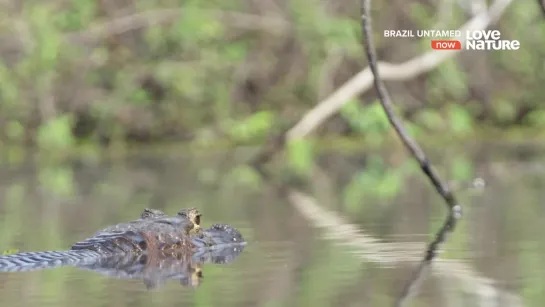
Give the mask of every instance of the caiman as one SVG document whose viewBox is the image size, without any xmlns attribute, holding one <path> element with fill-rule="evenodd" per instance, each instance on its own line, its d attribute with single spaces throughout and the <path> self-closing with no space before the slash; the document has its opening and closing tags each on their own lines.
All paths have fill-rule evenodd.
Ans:
<svg viewBox="0 0 545 307">
<path fill-rule="evenodd" d="M 188 255 L 197 259 L 206 257 L 208 252 L 239 245 L 245 245 L 245 241 L 239 231 L 227 224 L 215 224 L 205 230 L 200 227 L 201 213 L 195 208 L 181 210 L 176 216 L 169 216 L 159 210 L 145 209 L 137 220 L 108 227 L 98 232 L 93 236 L 72 246 L 70 250 L 62 251 L 50 251 L 26 252 L 0 256 L 0 271 L 23 271 L 55 267 L 68 265 L 87 266 L 110 259 L 126 255 L 133 257 L 160 255 Z"/>
<path fill-rule="evenodd" d="M 199 286 L 203 277 L 203 264 L 228 264 L 238 257 L 244 249 L 244 244 L 216 244 L 212 250 L 205 248 L 199 248 L 197 252 L 188 254 L 180 250 L 158 250 L 145 254 L 129 254 L 104 258 L 90 265 L 76 265 L 77 268 L 88 270 L 105 275 L 109 277 L 125 279 L 142 279 L 147 289 L 155 289 L 161 286 L 168 280 L 179 280 L 181 285 L 195 287 Z M 206 242 L 231 242 L 232 238 L 240 242 L 242 238 L 233 228 L 227 225 L 217 224 L 200 234 L 194 228 L 194 234 L 200 238 L 196 242 L 207 244 Z M 162 211 L 147 209 L 143 212 L 143 217 L 166 216 Z M 184 210 L 179 213 L 183 215 Z M 190 213 L 191 211 L 184 211 Z"/>
</svg>

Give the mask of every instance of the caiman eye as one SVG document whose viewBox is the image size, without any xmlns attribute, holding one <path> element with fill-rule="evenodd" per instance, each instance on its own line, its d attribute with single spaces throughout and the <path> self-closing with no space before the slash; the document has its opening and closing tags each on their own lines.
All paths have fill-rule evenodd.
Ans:
<svg viewBox="0 0 545 307">
<path fill-rule="evenodd" d="M 195 219 L 195 223 L 198 225 L 200 225 L 201 217 L 200 215 L 197 215 Z"/>
</svg>

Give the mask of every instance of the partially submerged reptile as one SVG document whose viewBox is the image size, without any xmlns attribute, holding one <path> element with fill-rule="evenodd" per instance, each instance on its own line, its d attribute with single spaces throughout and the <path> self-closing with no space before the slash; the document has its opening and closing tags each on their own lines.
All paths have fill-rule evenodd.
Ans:
<svg viewBox="0 0 545 307">
<path fill-rule="evenodd" d="M 198 287 L 203 277 L 203 264 L 229 264 L 241 254 L 244 249 L 245 245 L 230 245 L 222 248 L 211 250 L 205 249 L 201 249 L 197 252 L 190 254 L 179 251 L 169 251 L 166 253 L 159 251 L 151 253 L 139 255 L 135 254 L 129 254 L 104 258 L 90 265 L 76 265 L 77 268 L 88 270 L 105 275 L 109 277 L 123 279 L 142 279 L 147 289 L 155 289 L 162 286 L 166 282 L 170 280 L 178 280 L 182 286 Z"/>
<path fill-rule="evenodd" d="M 165 257 L 165 255 L 177 255 L 182 254 L 205 258 L 208 252 L 246 244 L 239 231 L 231 226 L 224 224 L 215 224 L 207 229 L 202 229 L 200 225 L 201 213 L 195 208 L 181 210 L 176 216 L 169 216 L 160 210 L 150 209 L 145 209 L 137 220 L 108 227 L 98 232 L 93 236 L 72 246 L 71 250 L 65 251 L 53 251 L 27 252 L 0 256 L 0 271 L 22 271 L 68 265 L 86 266 L 101 262 L 105 259 L 127 255 L 139 257 L 143 255 L 147 257 Z"/>
</svg>

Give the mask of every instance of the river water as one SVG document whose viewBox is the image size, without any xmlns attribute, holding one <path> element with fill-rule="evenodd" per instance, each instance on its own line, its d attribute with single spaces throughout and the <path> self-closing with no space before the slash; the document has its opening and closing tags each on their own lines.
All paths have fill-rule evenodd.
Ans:
<svg viewBox="0 0 545 307">
<path fill-rule="evenodd" d="M 79 161 L 58 164 L 30 163 L 2 167 L 0 178 L 0 250 L 34 251 L 67 249 L 74 243 L 109 225 L 133 219 L 146 207 L 161 209 L 172 214 L 185 207 L 197 207 L 202 211 L 204 227 L 216 223 L 229 223 L 241 231 L 248 243 L 243 252 L 230 264 L 204 264 L 198 286 L 185 286 L 173 279 L 154 289 L 148 289 L 142 280 L 113 278 L 96 272 L 70 267 L 19 273 L 0 273 L 0 306 L 260 306 L 393 306 L 407 285 L 429 240 L 441 225 L 445 214 L 444 205 L 431 186 L 418 172 L 404 178 L 397 195 L 360 202 L 361 208 L 344 204 L 347 181 L 366 170 L 366 162 L 337 153 L 329 154 L 320 159 L 321 168 L 296 189 L 281 192 L 272 184 L 257 181 L 243 170 L 232 171 L 240 160 L 237 154 L 183 154 L 168 151 L 162 153 L 138 154 L 105 162 Z M 500 146 L 465 153 L 473 175 L 484 178 L 487 186 L 482 190 L 460 188 L 458 196 L 464 207 L 464 216 L 420 286 L 405 301 L 408 306 L 540 306 L 545 299 L 545 235 L 545 208 L 541 201 L 545 196 L 544 150 Z M 439 152 L 434 160 L 450 159 Z"/>
</svg>

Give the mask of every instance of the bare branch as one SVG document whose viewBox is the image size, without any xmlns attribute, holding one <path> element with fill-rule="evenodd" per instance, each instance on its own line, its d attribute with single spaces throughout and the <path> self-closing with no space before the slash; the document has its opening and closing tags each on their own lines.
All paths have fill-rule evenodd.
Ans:
<svg viewBox="0 0 545 307">
<path fill-rule="evenodd" d="M 370 9 L 370 0 L 362 0 L 362 24 L 364 36 L 364 40 L 363 44 L 368 60 L 370 69 L 374 77 L 374 84 L 381 104 L 391 124 L 404 144 L 421 166 L 422 170 L 429 178 L 439 194 L 443 197 L 451 210 L 458 212 L 453 212 L 454 216 L 458 216 L 458 213 L 461 213 L 461 208 L 453 195 L 447 185 L 442 182 L 438 175 L 432 167 L 427 157 L 420 147 L 411 137 L 407 132 L 401 120 L 395 112 L 393 104 L 386 88 L 380 77 L 377 65 L 374 42 L 372 35 L 372 31 Z M 453 222 L 452 226 L 456 225 Z"/>
<path fill-rule="evenodd" d="M 413 276 L 408 282 L 400 298 L 396 303 L 396 306 L 402 306 L 407 300 L 419 287 L 430 266 L 431 262 L 435 259 L 440 246 L 446 241 L 447 237 L 454 229 L 458 220 L 461 216 L 462 209 L 451 190 L 440 178 L 430 163 L 428 158 L 418 144 L 411 138 L 395 110 L 389 94 L 384 83 L 381 78 L 377 63 L 376 50 L 372 34 L 371 11 L 371 0 L 362 0 L 362 29 L 364 38 L 363 44 L 369 65 L 369 69 L 373 75 L 374 85 L 380 102 L 386 114 L 389 121 L 406 147 L 418 162 L 422 170 L 445 201 L 449 208 L 449 212 L 443 225 L 436 235 L 435 239 L 430 243 L 422 260 L 418 268 Z"/>
<path fill-rule="evenodd" d="M 428 158 L 420 147 L 411 137 L 406 131 L 403 123 L 395 111 L 389 94 L 380 76 L 377 65 L 376 51 L 372 34 L 371 15 L 371 0 L 362 0 L 362 18 L 363 44 L 368 61 L 370 70 L 374 76 L 374 85 L 380 102 L 384 110 L 389 121 L 406 147 L 418 162 L 422 170 L 445 201 L 450 209 L 447 217 L 443 225 L 436 235 L 435 239 L 430 243 L 422 260 L 418 268 L 407 284 L 395 306 L 402 306 L 407 300 L 418 288 L 427 272 L 432 261 L 435 259 L 440 246 L 446 241 L 447 237 L 454 229 L 458 220 L 461 216 L 462 209 L 455 197 L 448 187 L 440 178 L 431 165 Z"/>
</svg>

